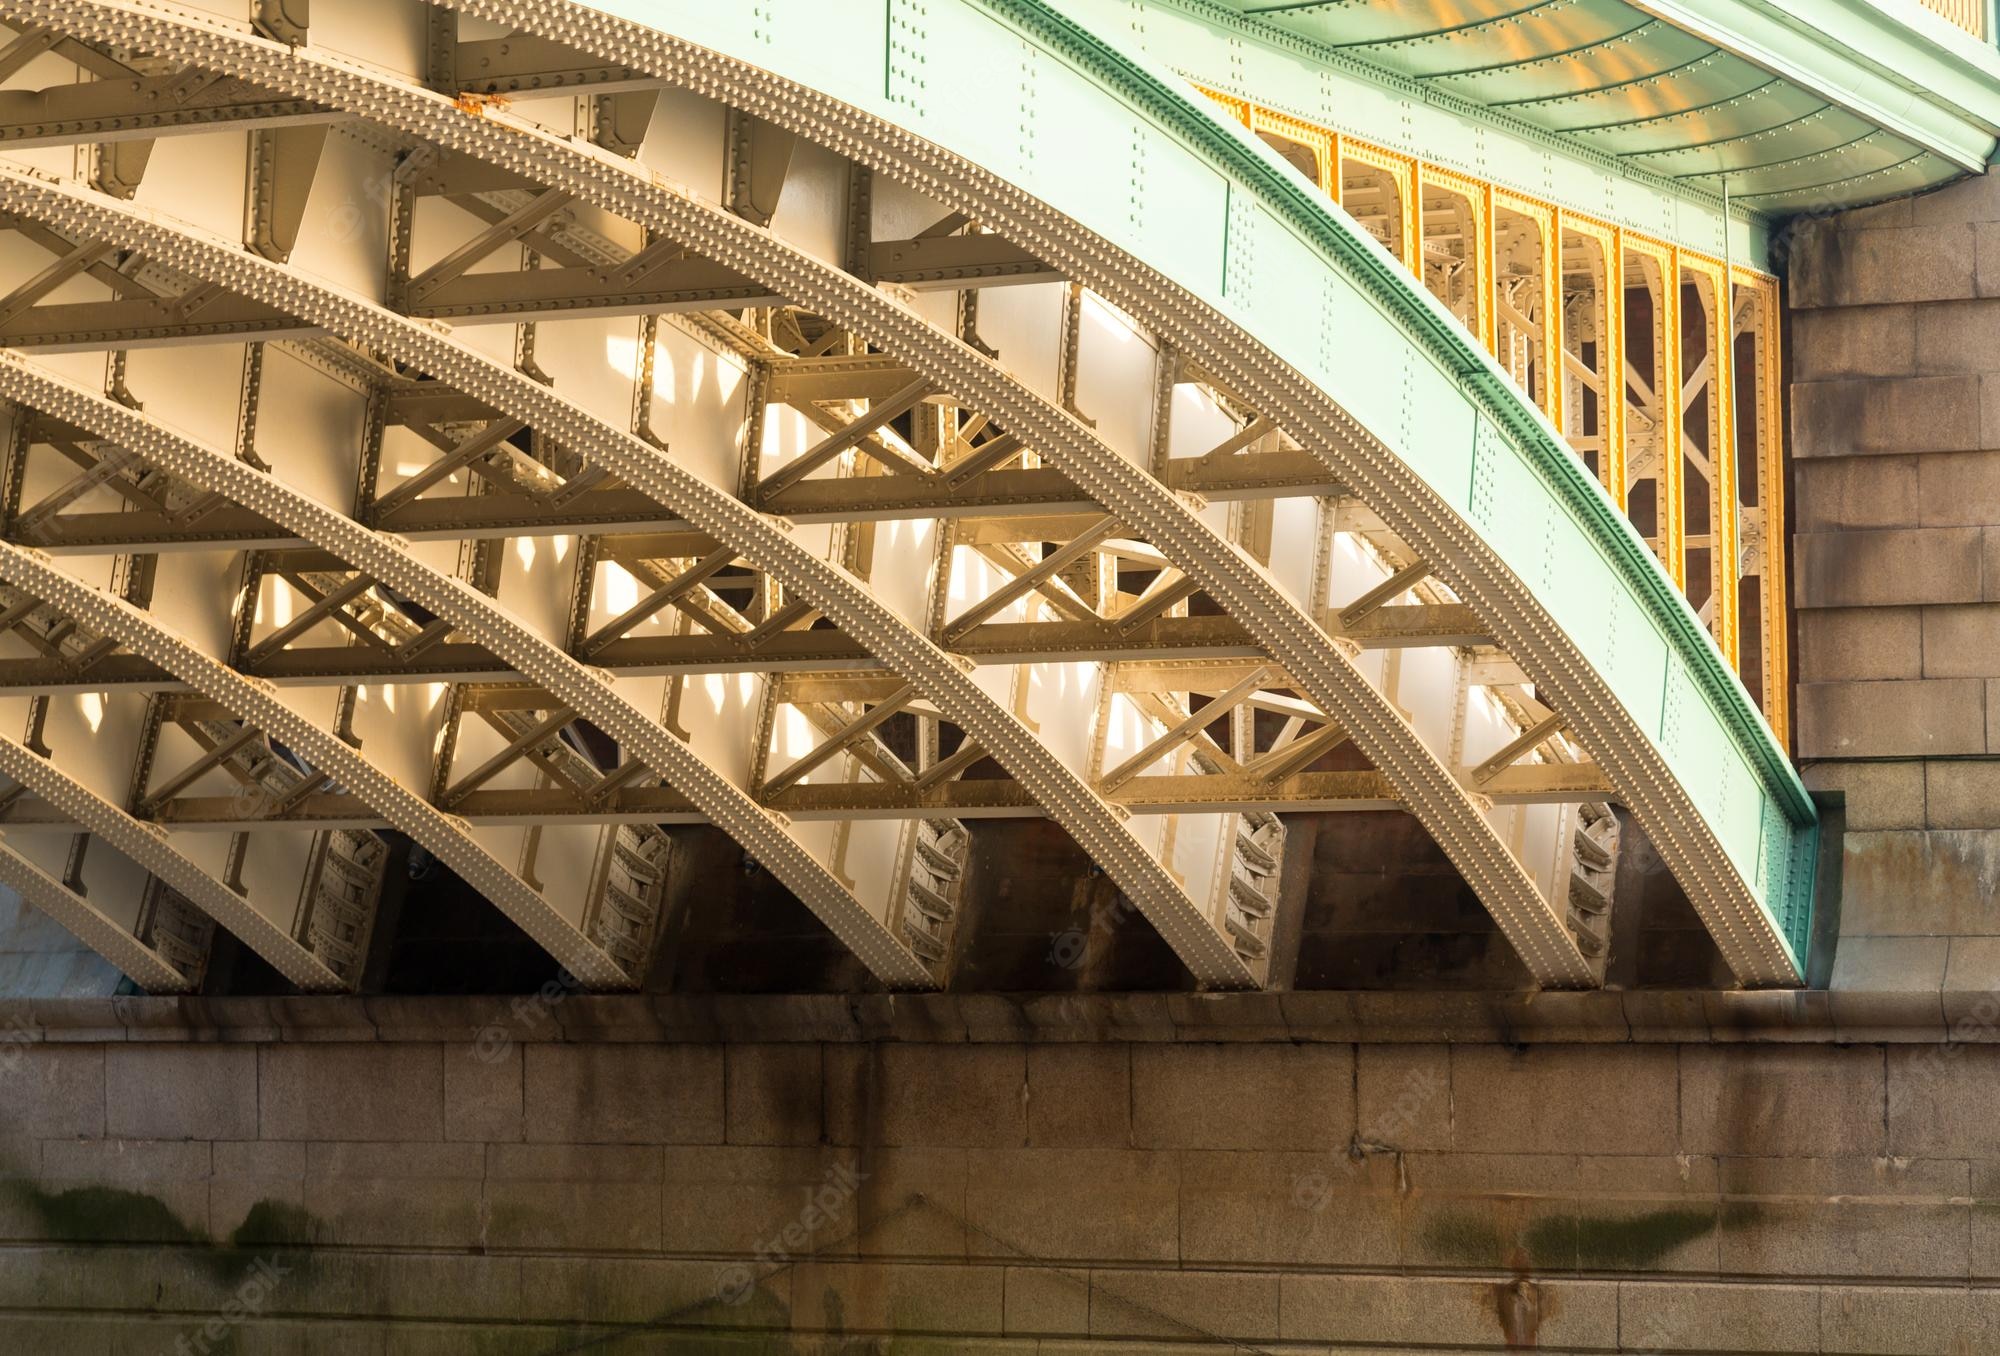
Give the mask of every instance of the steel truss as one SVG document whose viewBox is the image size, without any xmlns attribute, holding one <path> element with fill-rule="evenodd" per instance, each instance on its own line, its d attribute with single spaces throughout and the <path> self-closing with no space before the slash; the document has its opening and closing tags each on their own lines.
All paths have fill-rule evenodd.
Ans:
<svg viewBox="0 0 2000 1356">
<path fill-rule="evenodd" d="M 1433 567 L 1372 494 L 1220 356 L 1162 341 L 1147 449 L 1137 463 L 1079 425 L 1082 287 L 1062 286 L 1053 401 L 976 353 L 982 292 L 1078 277 L 1004 211 L 944 210 L 930 228 L 881 242 L 868 224 L 868 165 L 849 165 L 849 270 L 832 269 L 770 234 L 794 151 L 791 132 L 735 111 L 725 120 L 732 215 L 483 105 L 472 108 L 255 39 L 114 4 L 83 4 L 65 27 L 139 49 L 190 55 L 294 101 L 363 116 L 412 141 L 392 191 L 395 314 L 317 290 L 276 265 L 235 258 L 158 218 L 10 175 L 0 204 L 63 277 L 97 279 L 125 309 L 82 330 L 105 351 L 192 340 L 272 343 L 342 368 L 369 390 L 355 512 L 308 534 L 249 460 L 165 441 L 157 426 L 101 397 L 83 421 L 77 391 L 22 392 L 6 526 L 11 539 L 80 558 L 230 547 L 249 551 L 231 661 L 242 674 L 290 689 L 451 682 L 427 810 L 459 826 L 600 823 L 615 830 L 706 817 L 744 839 L 823 819 L 839 825 L 830 858 L 797 850 L 785 881 L 891 982 L 924 983 L 937 956 L 958 821 L 989 814 L 1053 814 L 1117 877 L 1205 983 L 1255 982 L 1276 892 L 1261 841 L 1279 809 L 1410 807 L 1462 869 L 1541 983 L 1592 983 L 1609 904 L 1606 800 L 1626 798 L 1524 671 L 1450 561 Z M 658 456 L 653 361 L 663 334 L 691 336 L 745 374 L 734 499 Z M 536 325 L 549 317 L 642 316 L 630 435 L 566 400 L 535 359 Z M 698 676 L 765 673 L 748 781 L 699 795 L 675 712 Z M 475 601 L 500 588 L 497 543 L 581 536 L 566 643 L 504 634 Z M 52 653 L 0 662 L 0 691 L 128 689 L 182 702 L 187 677 L 126 644 L 81 664 Z M 1320 560 L 1338 536 L 1380 570 L 1379 581 L 1335 607 L 1325 570 L 1294 594 L 1271 581 L 1274 505 L 1307 503 Z M 1200 904 L 1125 816 L 1165 818 L 1169 847 L 1178 816 L 1231 816 L 1226 890 Z M 1089 751 L 1067 762 L 1035 739 L 1032 687 L 1048 664 L 1102 665 Z M 845 826 L 880 820 L 910 825 L 885 926 L 840 877 Z M 882 532 L 930 522 L 939 540 L 918 626 L 870 595 Z M 658 76 L 581 65 L 600 144 L 635 149 Z M 80 330 L 37 273 L 0 304 L 0 335 L 18 347 L 67 347 Z M 387 819 L 322 783 L 230 828 L 367 829 Z M 1400 655 L 1442 649 L 1450 655 L 1446 717 L 1428 739 L 1398 707 Z M 221 827 L 216 797 L 181 794 L 234 753 L 217 743 L 204 765 L 143 808 L 179 831 Z M 516 325 L 516 376 L 421 322 L 442 317 Z M 584 667 L 667 682 L 658 722 L 574 678 Z M 1493 807 L 1557 805 L 1555 871 L 1522 864 L 1521 818 Z M 1174 447 L 1176 402 L 1192 395 L 1221 435 L 1192 457 Z M 459 585 L 385 543 L 463 541 Z M 949 333 L 875 289 L 954 293 Z M 22 506 L 22 469 L 56 456 L 73 478 Z M 1506 733 L 1469 755 L 1464 732 L 1476 704 L 1500 713 Z M 489 756 L 455 761 L 466 715 L 484 727 Z M 388 470 L 382 450 L 391 436 L 431 460 Z M 434 68 L 464 57 L 447 23 L 436 24 Z M 1004 701 L 968 676 L 979 667 L 1012 671 Z M 106 239 L 138 242 L 146 257 L 109 268 Z M 811 434 L 774 455 L 769 429 L 782 421 Z M 800 549 L 789 536 L 824 524 L 827 554 Z M 15 823 L 58 823 L 59 815 L 22 803 Z M 257 603 L 283 593 L 287 620 L 268 623 Z M 565 218 L 580 203 L 613 220 Z"/>
</svg>

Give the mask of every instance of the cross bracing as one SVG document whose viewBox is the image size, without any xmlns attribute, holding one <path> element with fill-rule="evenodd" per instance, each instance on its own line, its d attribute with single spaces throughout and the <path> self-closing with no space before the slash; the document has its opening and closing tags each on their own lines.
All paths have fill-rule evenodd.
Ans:
<svg viewBox="0 0 2000 1356">
<path fill-rule="evenodd" d="M 1270 840 L 1283 810 L 1407 807 L 1437 838 L 1541 983 L 1589 984 L 1602 962 L 1607 802 L 1645 802 L 1593 754 L 1592 719 L 1555 701 L 1465 575 L 1243 373 L 1046 260 L 1058 252 L 990 204 L 920 195 L 821 139 L 669 89 L 671 76 L 626 68 L 509 109 L 454 96 L 465 43 L 447 10 L 431 12 L 431 89 L 198 21 L 105 3 L 79 6 L 60 25 L 107 50 L 213 69 L 323 112 L 308 185 L 378 207 L 387 275 L 354 231 L 318 230 L 258 158 L 261 141 L 299 127 L 239 118 L 249 254 L 142 191 L 133 207 L 95 186 L 7 174 L 0 192 L 21 260 L 1 339 L 37 356 L 6 368 L 16 409 L 7 535 L 87 583 L 142 561 L 181 580 L 228 561 L 228 617 L 156 603 L 156 626 L 329 725 L 561 917 L 550 942 L 615 958 L 594 984 L 635 983 L 665 866 L 646 827 L 701 819 L 737 835 L 891 984 L 935 983 L 970 820 L 1050 816 L 1098 860 L 1205 983 L 1259 983 L 1277 894 Z M 176 840 L 209 835 L 308 863 L 330 839 L 395 822 L 310 758 L 243 810 L 238 752 L 277 746 L 157 657 L 124 640 L 80 654 L 48 639 L 70 617 L 36 596 L 0 685 L 32 706 L 109 701 L 187 735 L 194 755 L 167 765 L 149 740 L 131 803 Z M 88 827 L 29 790 L 5 810 L 23 832 Z M 161 125 L 139 189 L 185 148 L 218 159 L 206 136 Z M 711 195 L 672 173 L 676 153 L 725 167 Z M 192 355 L 234 412 L 189 408 Z M 327 417 L 274 434 L 271 413 L 304 400 Z M 1767 980 L 1742 936 L 1718 939 L 1746 979 Z M 379 302 L 317 282 L 360 276 Z"/>
</svg>

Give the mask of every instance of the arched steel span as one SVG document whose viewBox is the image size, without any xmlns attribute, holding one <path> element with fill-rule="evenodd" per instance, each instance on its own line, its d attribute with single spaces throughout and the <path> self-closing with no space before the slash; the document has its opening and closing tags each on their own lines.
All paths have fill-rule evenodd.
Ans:
<svg viewBox="0 0 2000 1356">
<path fill-rule="evenodd" d="M 675 465 L 641 440 L 602 422 L 546 388 L 501 367 L 436 330 L 354 297 L 312 286 L 275 264 L 174 230 L 139 213 L 110 214 L 108 209 L 15 175 L 8 190 L 22 211 L 97 232 L 114 219 L 148 235 L 148 251 L 163 262 L 304 318 L 418 367 L 551 435 L 684 515 L 701 530 L 737 549 L 791 585 L 852 637 L 913 683 L 1009 771 L 1138 905 L 1203 983 L 1239 988 L 1255 983 L 1248 967 L 1108 804 L 975 683 L 962 665 L 878 602 L 842 570 L 791 543 L 782 523 L 762 516 Z M 390 99 L 416 98 L 416 93 L 328 65 L 323 74 L 346 86 L 374 87 Z M 427 94 L 432 113 L 444 122 L 498 129 L 463 119 L 449 102 Z M 655 725 L 647 735 L 633 730 L 632 748 L 665 736 Z"/>
<path fill-rule="evenodd" d="M 1679 880 L 1741 983 L 1759 985 L 1800 983 L 1799 959 L 1663 750 L 1622 703 L 1610 680 L 1510 561 L 1410 467 L 1411 448 L 1392 446 L 1241 323 L 1132 253 L 970 159 L 870 112 L 733 55 L 566 0 L 432 0 L 453 9 L 561 41 L 597 58 L 702 93 L 793 131 L 963 210 L 1108 299 L 1238 389 L 1339 476 L 1470 603 L 1599 762 Z M 1269 156 L 1214 120 L 1211 111 L 1104 46 L 1040 0 L 979 0 L 982 7 L 1016 23 L 1106 84 L 1118 84 L 1137 116 L 1161 117 L 1271 205 L 1275 216 L 1335 245 L 1321 246 L 1405 328 L 1404 342 L 1434 355 L 1511 438 L 1547 456 L 1587 511 L 1595 489 L 1587 474 L 1561 475 L 1568 456 L 1531 406 L 1512 391 L 1476 346 L 1441 323 L 1430 300 L 1372 251 L 1352 223 L 1290 184 Z M 1634 594 L 1647 603 L 1698 694 L 1706 689 L 1753 773 L 1772 787 L 1763 833 L 1792 840 L 1757 848 L 1757 875 L 1769 865 L 1775 887 L 1804 872 L 1794 900 L 1809 899 L 1813 810 L 1740 687 L 1720 664 L 1685 604 L 1642 551 L 1619 552 L 1630 527 L 1608 512 L 1611 568 L 1635 573 Z"/>
<path fill-rule="evenodd" d="M 401 785 L 349 745 L 115 595 L 93 588 L 24 548 L 0 542 L 0 577 L 157 663 L 241 719 L 286 743 L 318 771 L 326 772 L 475 887 L 540 943 L 582 984 L 596 988 L 623 988 L 631 982 L 616 963 L 544 902 L 529 885 L 470 837 L 463 827 Z M 193 469 L 190 479 L 266 510 L 297 529 L 322 527 L 312 519 L 335 515 L 300 512 L 303 498 L 275 486 L 242 483 L 261 474 L 234 459 L 173 437 L 125 407 L 11 361 L 0 362 L 0 390 L 98 432 L 162 466 Z M 336 554 L 352 543 L 318 539 L 336 534 L 300 531 Z M 217 462 L 241 471 L 225 489 L 215 473 Z"/>
<path fill-rule="evenodd" d="M 1049 443 L 1042 450 L 1116 512 L 1136 503 L 1146 512 L 1142 522 L 1161 544 L 1186 543 L 1175 561 L 1224 599 L 1245 602 L 1244 615 L 1264 641 L 1329 712 L 1346 721 L 1358 744 L 1386 771 L 1498 918 L 1539 981 L 1558 984 L 1589 983 L 1590 971 L 1555 914 L 1480 814 L 1480 806 L 1367 684 L 1335 655 L 1334 647 L 1256 568 L 1201 524 L 1164 487 L 1046 409 Z M 248 49 L 238 74 L 360 112 L 546 180 L 554 177 L 590 200 L 606 198 L 596 186 L 612 175 L 629 182 L 605 204 L 683 239 L 701 233 L 707 252 L 753 276 L 771 277 L 769 237 L 735 218 L 663 192 L 638 179 L 624 163 L 587 155 L 552 139 L 465 118 L 440 96 L 363 77 L 360 93 L 352 71 L 307 54 L 231 34 L 227 40 Z M 1005 379 L 966 349 L 837 271 L 795 254 L 782 261 L 794 276 L 786 290 L 836 315 L 853 314 L 864 332 L 892 324 L 894 351 L 943 350 L 930 362 L 961 369 L 947 384 L 992 405 L 1006 400 Z M 187 59 L 215 63 L 219 58 L 203 39 L 192 42 Z M 143 34 L 122 34 L 145 47 L 167 41 L 149 27 Z M 287 67 L 306 67 L 306 77 L 285 74 Z"/>
<path fill-rule="evenodd" d="M 164 829 L 137 819 L 14 739 L 0 737 L 0 771 L 23 785 L 100 840 L 154 874 L 218 922 L 304 992 L 339 992 L 347 987 L 337 974 L 222 882 L 170 845 Z M 20 548 L 7 547 L 10 560 Z"/>
<path fill-rule="evenodd" d="M 480 593 L 418 561 L 386 539 L 229 455 L 172 433 L 141 414 L 10 356 L 0 363 L 0 393 L 95 431 L 143 459 L 243 504 L 448 618 L 630 749 L 761 860 L 891 987 L 930 987 L 929 972 L 824 868 L 792 841 L 780 822 L 587 668 L 535 634 Z M 347 746 L 304 720 L 254 683 L 161 630 L 143 615 L 13 546 L 0 550 L 0 574 L 73 613 L 89 604 L 91 619 L 143 654 L 294 746 L 319 767 L 334 772 L 394 824 L 411 834 L 501 908 L 584 984 L 599 988 L 627 987 L 631 981 L 616 964 L 445 814 L 398 784 Z"/>
</svg>

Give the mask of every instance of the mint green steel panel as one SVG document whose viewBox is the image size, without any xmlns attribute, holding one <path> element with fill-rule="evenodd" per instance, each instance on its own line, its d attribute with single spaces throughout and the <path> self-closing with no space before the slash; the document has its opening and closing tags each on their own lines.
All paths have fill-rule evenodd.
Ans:
<svg viewBox="0 0 2000 1356">
<path fill-rule="evenodd" d="M 1384 438 L 1441 497 L 1458 505 L 1555 613 L 1570 617 L 1581 604 L 1611 609 L 1615 624 L 1573 633 L 1642 728 L 1658 730 L 1660 749 L 1748 879 L 1759 870 L 1765 801 L 1780 808 L 1794 838 L 1810 832 L 1816 815 L 1795 774 L 1681 596 L 1594 479 L 1473 340 L 1341 211 L 1273 166 L 1273 157 L 1183 87 L 1075 25 L 1044 0 L 884 0 L 879 4 L 773 0 L 723 7 L 621 0 L 605 6 L 708 43 L 895 120 L 1019 184 L 1214 304 L 1240 315 L 1248 327 Z M 1700 801 L 1733 752 L 1757 767 L 1756 839 Z M 1557 570 L 1549 535 L 1565 521 L 1581 521 L 1607 568 L 1581 578 Z M 1325 317 L 1303 317 L 1300 297 L 1329 297 L 1315 279 L 1336 277 L 1355 300 L 1340 303 L 1340 352 L 1329 354 Z M 1812 860 L 1792 843 L 1779 918 L 1802 919 Z M 1664 686 L 1643 680 L 1648 650 L 1666 650 Z M 1402 352 L 1401 383 L 1388 387 L 1378 351 Z M 1219 239 L 1232 199 L 1238 200 L 1239 238 Z M 1104 188 L 1121 179 L 1146 191 L 1121 196 Z M 1266 267 L 1289 274 L 1284 287 L 1266 285 Z M 1384 410 L 1384 390 L 1399 391 L 1401 411 Z M 1476 440 L 1461 415 L 1477 409 Z"/>
<path fill-rule="evenodd" d="M 1464 513 L 1471 492 L 1478 414 L 1462 388 L 1420 351 L 1408 350 L 1404 360 L 1400 400 L 1401 442 L 1397 453 L 1456 510 Z M 1358 353 L 1369 346 L 1357 333 L 1349 351 Z M 1386 430 L 1397 427 L 1397 423 L 1369 424 L 1370 429 Z M 1357 384 L 1350 371 L 1346 384 L 1351 391 Z M 1330 379 L 1323 377 L 1321 383 L 1331 389 Z"/>
<path fill-rule="evenodd" d="M 1640 726 L 1656 742 L 1660 741 L 1665 674 L 1669 645 L 1659 626 L 1637 598 L 1622 590 L 1606 590 L 1602 602 L 1607 622 L 1605 650 L 1593 657 L 1602 676 Z"/>
<path fill-rule="evenodd" d="M 1303 303 L 1311 294 L 1301 295 L 1300 282 L 1321 273 L 1316 252 L 1247 192 L 1231 194 L 1226 297 L 1250 326 L 1278 352 L 1289 354 L 1313 376 L 1320 375 L 1310 369 L 1321 352 L 1322 324 L 1316 309 Z"/>
<path fill-rule="evenodd" d="M 1547 543 L 1551 587 L 1544 593 L 1555 621 L 1587 654 L 1601 654 L 1608 648 L 1611 636 L 1611 618 L 1601 599 L 1589 597 L 1581 590 L 1558 586 L 1561 581 L 1608 576 L 1612 566 L 1582 524 L 1566 509 L 1552 517 Z"/>
</svg>

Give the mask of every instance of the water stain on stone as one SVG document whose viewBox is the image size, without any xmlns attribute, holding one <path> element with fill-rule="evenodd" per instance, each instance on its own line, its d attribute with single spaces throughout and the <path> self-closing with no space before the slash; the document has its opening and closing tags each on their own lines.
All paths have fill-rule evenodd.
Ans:
<svg viewBox="0 0 2000 1356">
<path fill-rule="evenodd" d="M 1544 1311 L 1545 1300 L 1541 1287 L 1534 1281 L 1524 1276 L 1493 1286 L 1493 1300 L 1506 1347 L 1510 1349 L 1530 1349 L 1538 1346 L 1540 1330 L 1546 1315 Z"/>
</svg>

